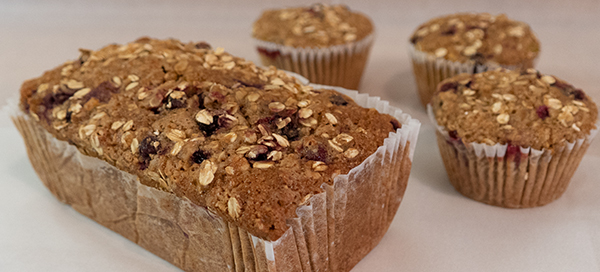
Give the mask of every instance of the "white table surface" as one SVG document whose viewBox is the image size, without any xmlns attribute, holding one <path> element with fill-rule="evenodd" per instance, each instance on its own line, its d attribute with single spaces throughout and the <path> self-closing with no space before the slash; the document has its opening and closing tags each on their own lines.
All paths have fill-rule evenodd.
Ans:
<svg viewBox="0 0 600 272">
<path fill-rule="evenodd" d="M 382 97 L 423 122 L 406 195 L 388 232 L 381 242 L 353 271 L 600 271 L 600 140 L 595 141 L 581 163 L 567 192 L 558 200 L 544 207 L 524 210 L 511 210 L 494 207 L 472 201 L 458 194 L 449 183 L 439 156 L 432 127 L 418 101 L 406 47 L 409 35 L 421 23 L 437 15 L 465 11 L 486 11 L 492 13 L 506 13 L 512 18 L 528 22 L 541 40 L 543 50 L 537 66 L 542 72 L 556 75 L 585 90 L 595 101 L 600 102 L 600 53 L 600 0 L 570 1 L 438 1 L 347 1 L 348 6 L 372 16 L 377 30 L 377 38 L 359 91 Z M 314 1 L 118 1 L 0 1 L 0 106 L 10 97 L 16 95 L 22 82 L 78 55 L 78 48 L 97 49 L 111 42 L 124 43 L 145 35 L 158 38 L 174 37 L 184 41 L 205 40 L 234 54 L 255 61 L 259 60 L 250 41 L 251 24 L 264 8 L 308 4 Z M 29 164 L 22 141 L 6 115 L 0 115 L 0 271 L 180 271 L 173 266 L 55 200 L 42 184 Z"/>
</svg>

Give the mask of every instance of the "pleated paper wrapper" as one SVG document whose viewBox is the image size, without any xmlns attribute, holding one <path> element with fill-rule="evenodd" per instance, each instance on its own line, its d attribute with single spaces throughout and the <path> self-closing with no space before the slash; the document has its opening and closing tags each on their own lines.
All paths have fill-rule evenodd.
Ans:
<svg viewBox="0 0 600 272">
<path fill-rule="evenodd" d="M 509 208 L 525 208 L 543 206 L 559 198 L 566 190 L 574 173 L 577 168 L 589 145 L 597 133 L 600 123 L 596 123 L 596 129 L 592 130 L 587 137 L 563 145 L 553 150 L 544 149 L 540 150 L 520 146 L 509 148 L 508 144 L 498 144 L 492 145 L 476 143 L 466 143 L 459 139 L 450 137 L 445 128 L 437 124 L 431 105 L 428 105 L 427 110 L 432 123 L 437 127 L 436 132 L 439 149 L 450 181 L 457 191 L 470 198 L 487 204 Z"/>
<path fill-rule="evenodd" d="M 322 184 L 323 192 L 312 196 L 307 205 L 297 208 L 297 217 L 287 220 L 288 229 L 277 241 L 269 241 L 256 237 L 203 207 L 194 204 L 188 200 L 141 184 L 136 176 L 120 170 L 104 161 L 80 153 L 76 147 L 55 138 L 33 120 L 17 109 L 13 110 L 13 121 L 22 135 L 33 167 L 44 184 L 60 201 L 72 206 L 75 210 L 123 236 L 186 271 L 348 271 L 376 246 L 387 230 L 401 202 L 410 173 L 420 122 L 378 98 L 339 88 L 333 88 L 349 96 L 363 107 L 375 108 L 380 112 L 390 114 L 399 120 L 402 126 L 386 138 L 383 145 L 373 154 L 347 174 L 337 176 L 332 185 Z"/>
<path fill-rule="evenodd" d="M 299 74 L 306 78 L 313 83 L 336 86 L 352 89 L 357 89 L 359 85 L 375 36 L 371 34 L 359 41 L 338 45 L 322 48 L 300 48 L 288 46 L 260 40 L 254 39 L 261 61 L 264 66 L 272 66 Z"/>
<path fill-rule="evenodd" d="M 421 103 L 425 107 L 430 101 L 437 89 L 438 84 L 445 79 L 464 73 L 475 74 L 499 68 L 505 68 L 510 70 L 514 70 L 524 68 L 534 68 L 527 65 L 502 65 L 492 62 L 487 62 L 484 64 L 478 64 L 474 62 L 468 62 L 464 63 L 447 60 L 443 58 L 437 58 L 435 55 L 418 50 L 411 42 L 409 45 L 409 56 L 411 57 L 414 74 Z"/>
</svg>

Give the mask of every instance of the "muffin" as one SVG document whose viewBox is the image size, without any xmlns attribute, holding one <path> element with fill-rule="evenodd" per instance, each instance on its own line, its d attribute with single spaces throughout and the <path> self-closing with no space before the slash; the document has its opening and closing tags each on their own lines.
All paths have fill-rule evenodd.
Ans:
<svg viewBox="0 0 600 272">
<path fill-rule="evenodd" d="M 531 68 L 521 73 L 504 69 L 474 74 L 463 74 L 442 81 L 429 106 L 430 117 L 437 126 L 437 138 L 440 151 L 451 183 L 461 194 L 483 203 L 510 208 L 525 208 L 545 205 L 560 197 L 565 191 L 586 150 L 598 129 L 598 111 L 595 103 L 581 90 L 553 76 L 543 75 Z"/>
<path fill-rule="evenodd" d="M 42 181 L 55 196 L 81 213 L 111 229 L 186 271 L 228 271 L 233 267 L 242 271 L 278 271 L 323 270 L 348 271 L 373 248 L 384 235 L 400 203 L 409 175 L 419 123 L 386 102 L 350 91 L 329 87 L 303 84 L 297 79 L 275 68 L 263 69 L 246 60 L 230 55 L 221 48 L 212 49 L 208 44 L 144 38 L 125 45 L 112 44 L 97 51 L 81 50 L 80 58 L 65 63 L 22 85 L 20 111 L 12 118 L 24 138 L 31 163 Z"/>
<path fill-rule="evenodd" d="M 528 25 L 522 22 L 510 20 L 503 14 L 495 16 L 485 13 L 479 14 L 457 14 L 436 18 L 418 27 L 410 38 L 409 53 L 411 57 L 420 100 L 424 106 L 429 102 L 439 83 L 446 78 L 463 73 L 477 73 L 501 67 L 515 70 L 533 68 L 540 49 L 539 42 Z"/>
<path fill-rule="evenodd" d="M 316 4 L 309 7 L 298 7 L 265 11 L 254 24 L 252 33 L 262 64 L 266 66 L 272 65 L 278 68 L 298 73 L 314 83 L 338 86 L 350 89 L 358 88 L 374 37 L 373 33 L 374 29 L 371 20 L 363 14 L 352 11 L 347 7 L 342 5 L 334 5 Z"/>
</svg>

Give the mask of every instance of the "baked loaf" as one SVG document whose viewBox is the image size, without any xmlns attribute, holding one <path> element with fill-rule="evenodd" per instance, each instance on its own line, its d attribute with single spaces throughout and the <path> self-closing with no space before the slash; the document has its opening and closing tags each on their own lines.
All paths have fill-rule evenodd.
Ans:
<svg viewBox="0 0 600 272">
<path fill-rule="evenodd" d="M 274 68 L 262 69 L 252 63 L 225 53 L 222 49 L 213 50 L 205 43 L 184 43 L 174 40 L 157 40 L 143 38 L 126 45 L 111 45 L 97 51 L 81 50 L 80 57 L 23 84 L 21 91 L 21 111 L 13 119 L 23 136 L 32 165 L 44 183 L 55 196 L 78 211 L 115 231 L 181 268 L 190 271 L 348 271 L 373 248 L 384 235 L 399 205 L 406 186 L 419 124 L 409 116 L 381 101 L 356 92 L 338 89 L 351 97 L 327 88 L 314 88 Z M 396 118 L 357 105 L 353 99 L 362 105 L 393 114 Z"/>
<path fill-rule="evenodd" d="M 123 170 L 138 176 L 143 184 L 171 192 L 209 209 L 245 228 L 258 237 L 276 241 L 286 229 L 285 220 L 294 216 L 295 209 L 312 195 L 321 191 L 320 184 L 331 183 L 336 174 L 346 173 L 375 151 L 389 133 L 400 127 L 398 121 L 373 109 L 360 108 L 350 99 L 331 90 L 314 90 L 281 71 L 259 69 L 254 64 L 228 54 L 221 49 L 212 50 L 207 44 L 181 43 L 174 40 L 161 41 L 148 39 L 141 39 L 124 46 L 111 45 L 95 52 L 84 50 L 78 60 L 67 63 L 23 84 L 21 105 L 57 138 L 74 144 L 85 154 L 103 159 Z"/>
</svg>

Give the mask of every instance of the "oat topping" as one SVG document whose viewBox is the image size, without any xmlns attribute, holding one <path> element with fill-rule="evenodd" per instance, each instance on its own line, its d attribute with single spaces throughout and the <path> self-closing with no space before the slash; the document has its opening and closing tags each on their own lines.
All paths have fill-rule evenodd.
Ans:
<svg viewBox="0 0 600 272">
<path fill-rule="evenodd" d="M 286 220 L 295 216 L 296 207 L 306 202 L 306 197 L 320 192 L 322 183 L 332 183 L 335 176 L 349 171 L 377 149 L 388 135 L 398 127 L 398 122 L 391 117 L 360 107 L 349 98 L 331 90 L 313 88 L 274 68 L 263 69 L 246 60 L 231 55 L 221 48 L 213 49 L 205 43 L 182 43 L 176 40 L 157 40 L 143 38 L 125 45 L 110 45 L 97 51 L 83 50 L 80 57 L 25 83 L 21 90 L 21 108 L 56 137 L 77 146 L 84 154 L 97 157 L 139 177 L 141 183 L 189 199 L 196 204 L 204 206 L 262 238 L 274 240 L 286 231 Z"/>
<path fill-rule="evenodd" d="M 374 30 L 371 22 L 367 17 L 360 13 L 350 11 L 347 6 L 339 5 L 316 4 L 309 7 L 303 7 L 289 8 L 277 10 L 267 10 L 262 15 L 254 24 L 253 29 L 253 37 L 262 40 L 284 45 L 298 47 L 323 47 L 362 40 Z"/>
<path fill-rule="evenodd" d="M 596 128 L 597 116 L 597 105 L 581 90 L 553 76 L 541 74 L 532 68 L 520 73 L 502 69 L 474 75 L 463 74 L 443 81 L 432 101 L 435 116 L 439 124 L 447 129 L 451 137 L 461 138 L 467 142 L 485 143 L 492 145 L 498 143 L 542 149 L 552 149 L 585 137 L 592 129 Z"/>
<path fill-rule="evenodd" d="M 503 14 L 495 16 L 485 13 L 478 14 L 457 14 L 436 18 L 418 27 L 411 37 L 411 42 L 417 50 L 430 53 L 439 58 L 443 58 L 453 61 L 465 62 L 470 61 L 482 64 L 488 62 L 493 62 L 504 65 L 513 65 L 525 68 L 533 67 L 533 61 L 537 56 L 540 49 L 539 42 L 527 24 L 509 19 Z"/>
</svg>

